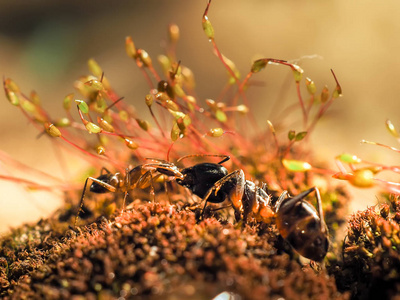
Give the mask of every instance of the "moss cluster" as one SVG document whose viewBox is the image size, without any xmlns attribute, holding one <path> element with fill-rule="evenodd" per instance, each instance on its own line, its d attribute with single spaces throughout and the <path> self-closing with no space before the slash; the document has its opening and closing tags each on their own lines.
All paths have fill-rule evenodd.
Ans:
<svg viewBox="0 0 400 300">
<path fill-rule="evenodd" d="M 342 290 L 350 290 L 354 298 L 361 299 L 385 299 L 393 298 L 400 299 L 400 202 L 398 197 L 391 196 L 389 199 L 389 204 L 380 204 L 354 214 L 349 221 L 347 238 L 345 239 L 343 247 L 343 261 L 335 265 L 332 270 L 336 275 L 338 288 Z"/>
<path fill-rule="evenodd" d="M 166 203 L 141 203 L 122 213 L 117 214 L 109 220 L 102 218 L 88 225 L 73 230 L 53 219 L 43 220 L 33 226 L 26 225 L 15 230 L 0 240 L 0 295 L 6 299 L 42 298 L 49 299 L 71 299 L 74 295 L 90 299 L 131 298 L 144 295 L 148 299 L 157 299 L 161 296 L 166 299 L 210 299 L 225 291 L 236 293 L 244 299 L 277 299 L 283 297 L 287 299 L 343 299 L 343 295 L 336 290 L 335 281 L 324 270 L 316 271 L 308 265 L 302 266 L 293 254 L 281 251 L 277 246 L 282 242 L 274 226 L 250 226 L 240 227 L 211 217 L 197 224 L 194 212 L 178 209 Z"/>
</svg>

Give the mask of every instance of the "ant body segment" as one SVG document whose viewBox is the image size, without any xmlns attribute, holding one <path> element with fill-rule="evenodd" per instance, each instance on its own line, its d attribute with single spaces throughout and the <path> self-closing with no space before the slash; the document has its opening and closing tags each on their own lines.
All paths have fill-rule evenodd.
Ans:
<svg viewBox="0 0 400 300">
<path fill-rule="evenodd" d="M 324 220 L 320 194 L 317 187 L 311 188 L 291 198 L 287 191 L 282 192 L 277 201 L 273 201 L 272 196 L 268 194 L 266 187 L 260 187 L 250 180 L 246 180 L 243 170 L 239 169 L 229 173 L 222 164 L 231 158 L 227 156 L 221 156 L 224 159 L 217 163 L 199 163 L 189 167 L 180 169 L 175 164 L 161 160 L 153 160 L 156 162 L 140 165 L 126 172 L 125 177 L 120 173 L 113 174 L 105 169 L 106 173 L 96 178 L 89 177 L 86 181 L 81 199 L 80 207 L 82 207 L 88 180 L 93 180 L 89 190 L 94 193 L 117 192 L 124 192 L 126 197 L 128 190 L 136 188 L 145 188 L 150 186 L 154 195 L 153 181 L 163 175 L 174 178 L 178 184 L 189 189 L 194 194 L 201 198 L 205 203 L 202 214 L 208 202 L 215 203 L 222 203 L 228 199 L 235 212 L 236 219 L 243 219 L 244 224 L 249 217 L 253 217 L 258 221 L 265 223 L 275 222 L 282 237 L 301 255 L 312 260 L 320 262 L 325 258 L 329 245 L 327 227 Z M 304 198 L 315 190 L 317 204 L 317 210 Z M 220 155 L 190 155 L 180 158 L 178 162 L 188 157 L 201 156 L 218 156 Z"/>
</svg>

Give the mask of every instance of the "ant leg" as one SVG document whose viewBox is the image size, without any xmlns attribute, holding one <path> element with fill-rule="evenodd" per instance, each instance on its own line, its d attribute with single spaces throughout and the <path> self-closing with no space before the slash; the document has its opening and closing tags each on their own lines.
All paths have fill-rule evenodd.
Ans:
<svg viewBox="0 0 400 300">
<path fill-rule="evenodd" d="M 142 167 L 146 167 L 148 168 L 150 167 L 156 169 L 156 171 L 164 175 L 171 176 L 172 176 L 178 179 L 183 179 L 184 176 L 183 175 L 179 169 L 179 168 L 172 164 L 168 163 L 160 163 L 162 164 L 154 163 L 150 163 L 142 166 Z"/>
<path fill-rule="evenodd" d="M 316 193 L 317 205 L 317 209 L 321 222 L 321 224 L 323 228 L 327 228 L 325 222 L 323 215 L 322 202 L 319 189 L 316 187 L 314 187 L 315 193 Z"/>
<path fill-rule="evenodd" d="M 279 197 L 276 203 L 275 207 L 275 211 L 278 212 L 282 203 L 287 197 L 288 196 L 290 196 L 287 190 L 284 190 Z"/>
<path fill-rule="evenodd" d="M 143 165 L 138 168 L 132 169 L 129 173 L 129 177 L 127 182 L 126 183 L 130 190 L 131 189 L 135 188 L 144 189 L 150 186 L 152 198 L 153 198 L 153 202 L 155 202 L 155 198 L 154 179 L 153 173 L 157 171 L 158 170 L 153 168 L 153 163 L 149 165 Z M 155 175 L 156 179 L 164 174 L 162 173 Z M 152 168 L 147 169 L 147 167 L 152 167 Z M 158 166 L 158 164 L 154 165 Z"/>
<path fill-rule="evenodd" d="M 123 201 L 122 209 L 121 214 L 124 212 L 125 208 L 126 199 L 128 194 L 128 191 L 125 191 Z"/>
<path fill-rule="evenodd" d="M 83 210 L 82 209 L 84 203 L 84 199 L 86 192 L 87 184 L 90 179 L 93 182 L 95 182 L 105 188 L 109 191 L 111 192 L 115 192 L 116 190 L 117 189 L 113 186 L 102 181 L 92 177 L 88 177 L 85 182 L 83 190 L 81 197 L 78 211 L 75 219 L 74 226 L 75 228 L 79 217 L 79 213 Z"/>
<path fill-rule="evenodd" d="M 153 172 L 152 170 L 148 170 L 140 177 L 136 183 L 136 187 L 143 189 L 148 187 L 149 185 L 150 187 L 150 192 L 152 196 L 153 200 L 153 204 L 155 201 L 155 193 L 153 176 Z"/>
<path fill-rule="evenodd" d="M 323 215 L 322 204 L 322 202 L 319 190 L 317 187 L 314 187 L 316 197 L 317 201 L 317 210 L 319 213 L 320 218 L 322 219 Z"/>
<path fill-rule="evenodd" d="M 152 196 L 153 200 L 153 203 L 157 202 L 154 200 L 156 200 L 155 197 L 155 191 L 153 178 L 152 173 L 151 171 L 147 172 L 150 174 L 147 176 L 150 176 L 150 192 Z"/>
<path fill-rule="evenodd" d="M 205 203 L 202 210 L 200 215 L 199 220 L 203 220 L 204 216 L 205 209 L 207 205 L 208 201 L 208 199 L 212 193 L 215 189 L 216 185 L 218 182 L 217 180 L 217 183 L 214 184 L 213 187 L 210 188 L 207 192 L 202 200 L 206 202 Z M 225 201 L 225 200 L 226 199 L 222 200 Z M 216 193 L 217 195 L 217 192 Z"/>
<path fill-rule="evenodd" d="M 166 160 L 154 158 L 146 158 L 144 159 L 156 162 L 152 164 L 155 164 L 157 163 L 162 164 L 168 165 L 172 165 L 174 164 Z M 148 163 L 151 164 L 153 163 Z M 147 165 L 146 163 L 145 165 Z"/>
<path fill-rule="evenodd" d="M 211 212 L 214 212 L 225 209 L 233 206 L 232 205 L 232 204 L 229 205 L 220 207 L 210 210 L 212 209 L 208 210 Z"/>
<path fill-rule="evenodd" d="M 105 173 L 107 174 L 111 174 L 111 173 L 107 168 L 103 167 L 102 166 L 100 173 L 100 175 L 103 175 L 103 171 L 107 172 Z"/>
<path fill-rule="evenodd" d="M 202 201 L 206 201 L 205 205 L 202 212 L 202 217 L 207 203 L 209 196 L 214 192 L 216 196 L 220 189 L 224 187 L 229 188 L 227 192 L 227 196 L 231 202 L 231 203 L 235 210 L 240 214 L 243 210 L 243 206 L 242 199 L 244 194 L 245 184 L 245 178 L 243 170 L 235 170 L 216 182 L 208 191 Z"/>
<path fill-rule="evenodd" d="M 77 214 L 75 218 L 74 227 L 75 229 L 79 216 L 79 214 L 82 210 L 84 200 L 85 192 L 86 194 L 87 183 L 90 177 L 86 179 L 85 182 L 83 190 L 80 201 L 79 208 Z"/>
<path fill-rule="evenodd" d="M 126 198 L 128 194 L 128 187 L 130 187 L 130 175 L 129 168 L 126 168 L 125 173 L 126 174 L 125 177 L 125 185 L 127 188 L 127 189 L 124 194 L 122 209 L 121 213 L 124 212 L 125 208 Z"/>
<path fill-rule="evenodd" d="M 261 188 L 265 193 L 270 194 L 269 192 L 268 185 L 267 183 L 263 182 Z"/>
<path fill-rule="evenodd" d="M 231 204 L 226 206 L 221 207 L 211 210 L 213 212 L 228 208 L 232 206 Z"/>
<path fill-rule="evenodd" d="M 205 203 L 202 210 L 200 215 L 199 220 L 200 221 L 204 219 L 204 215 L 205 209 L 207 205 L 208 199 L 212 192 L 212 188 L 210 189 L 209 190 L 203 200 L 205 201 Z"/>
</svg>

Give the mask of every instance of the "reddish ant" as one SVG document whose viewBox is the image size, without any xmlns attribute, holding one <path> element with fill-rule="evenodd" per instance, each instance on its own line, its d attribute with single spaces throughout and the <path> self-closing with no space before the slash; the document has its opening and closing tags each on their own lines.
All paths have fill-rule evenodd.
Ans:
<svg viewBox="0 0 400 300">
<path fill-rule="evenodd" d="M 82 207 L 87 183 L 90 178 L 93 182 L 89 190 L 96 193 L 115 192 L 120 191 L 126 194 L 128 190 L 135 188 L 145 188 L 151 186 L 154 194 L 153 180 L 162 175 L 173 176 L 178 184 L 187 188 L 194 194 L 200 197 L 205 203 L 202 214 L 208 202 L 219 203 L 229 200 L 234 209 L 237 219 L 242 218 L 245 223 L 248 217 L 252 216 L 258 221 L 269 223 L 274 219 L 281 235 L 300 255 L 315 261 L 323 261 L 329 246 L 327 227 L 324 220 L 320 194 L 317 187 L 311 188 L 291 198 L 286 190 L 281 194 L 274 205 L 265 187 L 261 188 L 251 181 L 245 179 L 244 172 L 240 169 L 229 173 L 222 164 L 231 158 L 227 156 L 221 156 L 224 159 L 217 163 L 199 163 L 190 167 L 179 169 L 175 164 L 160 160 L 156 160 L 152 163 L 141 165 L 127 171 L 125 177 L 120 173 L 112 174 L 105 169 L 107 173 L 95 178 L 90 177 L 86 180 L 80 206 Z M 309 203 L 303 199 L 315 190 L 317 202 L 317 210 Z M 178 162 L 188 157 L 201 156 L 218 156 L 220 155 L 190 155 L 180 158 Z"/>
<path fill-rule="evenodd" d="M 172 176 L 176 178 L 180 178 L 183 176 L 175 165 L 165 161 L 157 160 L 157 164 L 150 163 L 148 164 L 140 165 L 130 170 L 127 168 L 124 176 L 120 171 L 114 174 L 105 168 L 102 168 L 100 176 L 96 178 L 92 177 L 88 177 L 85 182 L 79 206 L 79 210 L 76 216 L 75 225 L 76 226 L 79 214 L 82 209 L 86 192 L 86 188 L 89 180 L 93 181 L 89 189 L 90 192 L 97 193 L 121 192 L 125 193 L 123 204 L 123 208 L 125 206 L 125 202 L 128 191 L 137 188 L 144 189 L 150 186 L 152 190 L 150 191 L 154 196 L 154 188 L 153 183 L 156 179 L 164 174 L 168 176 Z M 157 172 L 159 174 L 153 174 Z"/>
</svg>

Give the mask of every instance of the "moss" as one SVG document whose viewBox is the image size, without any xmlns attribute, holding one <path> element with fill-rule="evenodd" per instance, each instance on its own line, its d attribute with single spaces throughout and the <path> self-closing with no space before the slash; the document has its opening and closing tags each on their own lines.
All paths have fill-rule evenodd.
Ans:
<svg viewBox="0 0 400 300">
<path fill-rule="evenodd" d="M 92 299 L 127 298 L 142 296 L 148 299 L 157 299 L 161 297 L 168 299 L 209 299 L 224 291 L 233 292 L 246 299 L 339 299 L 346 297 L 336 290 L 335 281 L 324 270 L 316 271 L 308 265 L 302 266 L 293 254 L 284 252 L 276 246 L 280 243 L 275 226 L 248 226 L 242 227 L 210 217 L 197 224 L 194 212 L 186 210 L 178 210 L 167 202 L 133 204 L 129 210 L 115 215 L 108 220 L 104 218 L 73 230 L 53 219 L 42 220 L 35 225 L 24 225 L 1 239 L 0 264 L 0 278 L 1 296 L 7 299 L 41 298 L 52 299 L 69 299 L 76 296 Z"/>
<path fill-rule="evenodd" d="M 351 217 L 348 224 L 348 233 L 343 246 L 343 259 L 332 267 L 332 271 L 335 275 L 337 279 L 339 289 L 343 291 L 347 290 L 351 291 L 354 298 L 361 299 L 368 299 L 400 297 L 400 202 L 398 197 L 391 196 L 389 199 L 389 204 L 380 204 L 354 214 Z"/>
</svg>

